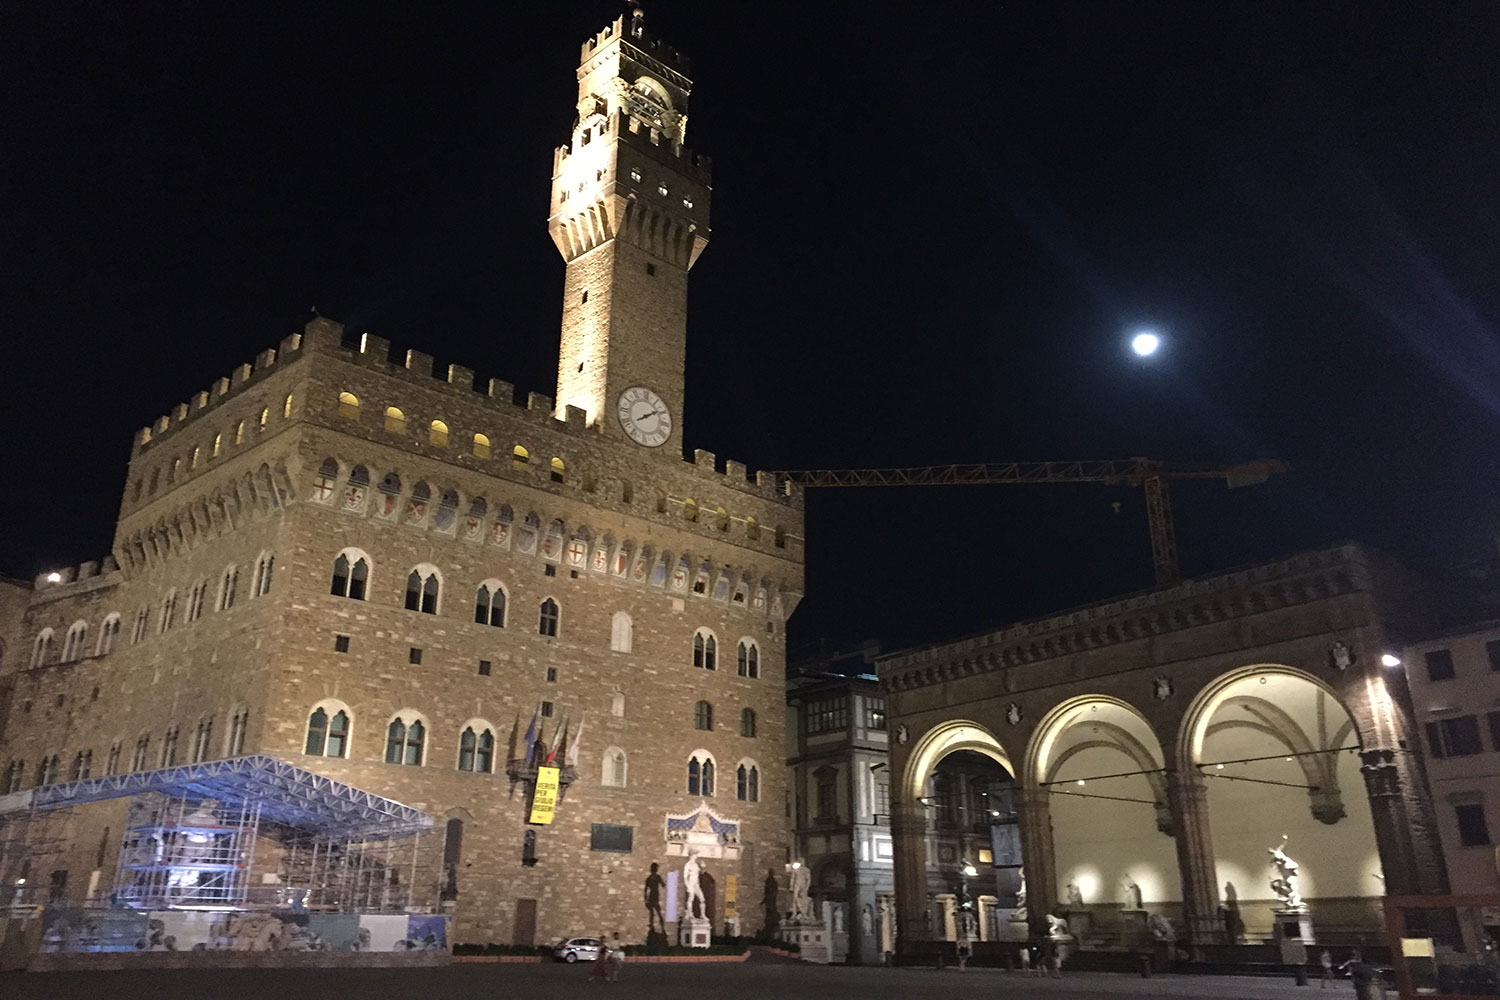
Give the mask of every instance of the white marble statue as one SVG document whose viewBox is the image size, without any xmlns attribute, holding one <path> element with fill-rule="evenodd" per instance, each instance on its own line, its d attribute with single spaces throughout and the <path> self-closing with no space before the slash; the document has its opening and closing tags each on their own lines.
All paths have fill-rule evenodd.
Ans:
<svg viewBox="0 0 1500 1000">
<path fill-rule="evenodd" d="M 1068 922 L 1065 918 L 1049 914 L 1046 919 L 1048 923 L 1048 936 L 1054 940 L 1063 940 L 1071 937 Z"/>
<path fill-rule="evenodd" d="M 684 886 L 686 895 L 685 912 L 690 917 L 707 917 L 706 901 L 701 888 L 701 879 L 702 867 L 696 851 L 691 851 L 683 869 Z M 697 908 L 693 907 L 696 899 Z"/>
<path fill-rule="evenodd" d="M 1280 901 L 1283 908 L 1290 910 L 1305 910 L 1305 904 L 1301 897 L 1298 883 L 1300 865 L 1285 853 L 1284 848 L 1289 838 L 1284 833 L 1281 845 L 1267 850 L 1271 857 L 1273 876 L 1270 882 L 1270 888 Z"/>
<path fill-rule="evenodd" d="M 1141 889 L 1127 873 L 1124 877 L 1124 909 L 1139 910 L 1143 909 L 1143 897 Z"/>
<path fill-rule="evenodd" d="M 1076 883 L 1069 882 L 1066 888 L 1066 896 L 1069 907 L 1074 908 L 1081 908 L 1085 905 L 1081 889 Z"/>
<path fill-rule="evenodd" d="M 1170 919 L 1158 913 L 1153 913 L 1148 916 L 1147 926 L 1154 940 L 1161 942 L 1169 942 L 1177 940 L 1175 928 Z"/>
<path fill-rule="evenodd" d="M 791 918 L 795 922 L 816 922 L 812 901 L 809 894 L 812 874 L 806 865 L 799 863 L 793 863 L 790 876 L 793 909 Z"/>
<path fill-rule="evenodd" d="M 1020 882 L 1016 894 L 1017 898 L 1016 907 L 1010 917 L 1010 922 L 1023 923 L 1028 920 L 1027 893 L 1025 874 L 1023 869 L 1020 873 Z"/>
</svg>

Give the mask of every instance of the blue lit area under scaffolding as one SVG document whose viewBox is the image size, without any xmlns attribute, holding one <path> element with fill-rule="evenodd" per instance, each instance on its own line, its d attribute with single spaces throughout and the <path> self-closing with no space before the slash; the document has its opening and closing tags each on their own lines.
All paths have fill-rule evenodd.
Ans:
<svg viewBox="0 0 1500 1000">
<path fill-rule="evenodd" d="M 188 950 L 428 950 L 446 945 L 434 852 L 419 847 L 434 824 L 424 812 L 268 756 L 250 756 L 50 785 L 0 797 L 0 870 L 12 919 L 40 918 L 45 929 L 40 952 Z M 64 833 L 68 814 L 83 806 L 127 799 L 113 879 L 90 891 L 84 907 L 63 905 L 56 880 L 37 877 L 67 854 L 78 855 Z"/>
</svg>

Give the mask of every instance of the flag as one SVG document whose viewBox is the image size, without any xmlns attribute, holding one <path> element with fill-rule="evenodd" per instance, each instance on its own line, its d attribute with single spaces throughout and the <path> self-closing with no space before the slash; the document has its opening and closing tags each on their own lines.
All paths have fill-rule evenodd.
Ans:
<svg viewBox="0 0 1500 1000">
<path fill-rule="evenodd" d="M 517 759 L 518 742 L 520 733 L 519 726 L 519 713 L 516 713 L 512 729 L 509 735 L 506 761 L 513 761 Z"/>
<path fill-rule="evenodd" d="M 525 763 L 528 765 L 532 764 L 535 756 L 538 721 L 538 715 L 535 710 L 525 735 L 526 747 Z"/>
<path fill-rule="evenodd" d="M 553 764 L 560 746 L 560 739 L 565 738 L 566 720 L 560 721 L 555 729 L 551 746 L 545 759 L 545 763 L 549 765 Z"/>
<path fill-rule="evenodd" d="M 577 766 L 579 759 L 579 753 L 581 738 L 583 732 L 586 719 L 586 714 L 581 720 L 578 728 L 568 745 L 565 762 L 569 766 Z"/>
</svg>

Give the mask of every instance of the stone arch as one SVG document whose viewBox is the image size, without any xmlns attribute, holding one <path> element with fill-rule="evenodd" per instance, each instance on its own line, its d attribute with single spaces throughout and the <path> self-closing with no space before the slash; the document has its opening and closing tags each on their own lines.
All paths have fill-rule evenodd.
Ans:
<svg viewBox="0 0 1500 1000">
<path fill-rule="evenodd" d="M 903 799 L 907 802 L 916 802 L 924 796 L 926 782 L 935 767 L 944 757 L 961 750 L 975 751 L 993 759 L 1013 776 L 1017 774 L 1008 753 L 996 737 L 984 725 L 968 720 L 952 720 L 934 727 L 917 740 L 907 758 L 900 785 Z"/>
<path fill-rule="evenodd" d="M 1108 706 L 1120 709 L 1139 720 L 1156 739 L 1159 748 L 1164 746 L 1154 727 L 1139 709 L 1126 701 L 1106 695 L 1081 695 L 1062 702 L 1047 713 L 1035 729 L 1028 744 L 1022 775 L 1017 776 L 1030 788 L 1037 788 L 1049 780 L 1048 772 L 1055 772 L 1059 763 L 1054 752 L 1060 737 L 1078 721 L 1077 716 L 1084 709 L 1101 706 Z M 1128 756 L 1137 756 L 1134 747 L 1121 747 Z M 1153 763 L 1156 768 L 1163 766 L 1164 760 Z M 1132 736 L 1131 743 L 1140 744 Z"/>
<path fill-rule="evenodd" d="M 1194 698 L 1185 712 L 1179 725 L 1176 742 L 1176 765 L 1184 769 L 1194 769 L 1200 761 L 1204 739 L 1208 734 L 1208 721 L 1230 696 L 1229 690 L 1247 680 L 1264 676 L 1290 677 L 1308 683 L 1333 699 L 1353 721 L 1355 716 L 1340 694 L 1324 681 L 1307 671 L 1279 664 L 1257 664 L 1243 667 L 1224 673 L 1202 688 Z M 1363 745 L 1364 741 L 1355 725 L 1354 734 Z"/>
</svg>

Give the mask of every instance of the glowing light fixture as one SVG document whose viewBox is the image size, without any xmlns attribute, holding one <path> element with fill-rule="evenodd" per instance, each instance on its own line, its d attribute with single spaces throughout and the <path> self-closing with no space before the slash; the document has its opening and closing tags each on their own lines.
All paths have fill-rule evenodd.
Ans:
<svg viewBox="0 0 1500 1000">
<path fill-rule="evenodd" d="M 1136 334 L 1131 341 L 1131 347 L 1135 354 L 1143 357 L 1151 355 L 1157 351 L 1161 343 L 1160 338 L 1155 333 L 1148 331 L 1143 331 Z"/>
<path fill-rule="evenodd" d="M 55 571 L 48 574 L 47 579 L 48 583 L 61 583 L 62 577 L 60 573 Z"/>
<path fill-rule="evenodd" d="M 962 874 L 966 877 L 975 877 L 978 873 L 976 868 L 971 864 L 966 862 L 962 869 Z"/>
<path fill-rule="evenodd" d="M 1085 779 L 1078 779 L 1076 783 L 1079 786 L 1085 786 Z"/>
<path fill-rule="evenodd" d="M 1402 662 L 1400 658 L 1390 653 L 1384 653 L 1381 657 L 1381 664 L 1388 668 L 1393 668 L 1401 666 Z"/>
<path fill-rule="evenodd" d="M 1215 768 L 1221 770 L 1226 766 L 1222 763 L 1218 763 Z"/>
</svg>

